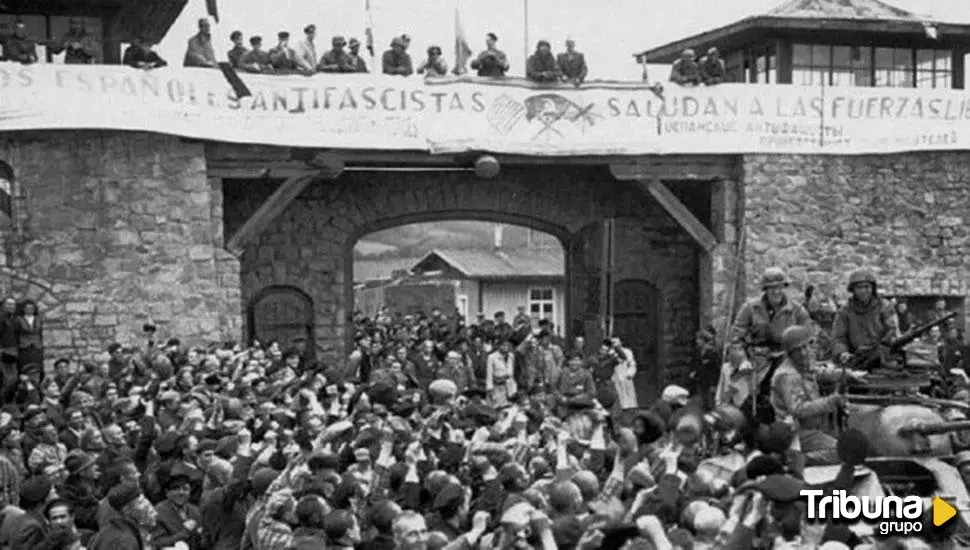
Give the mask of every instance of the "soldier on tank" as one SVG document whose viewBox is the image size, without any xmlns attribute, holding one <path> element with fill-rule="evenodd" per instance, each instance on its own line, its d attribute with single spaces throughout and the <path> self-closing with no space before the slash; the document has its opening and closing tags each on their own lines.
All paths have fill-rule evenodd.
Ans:
<svg viewBox="0 0 970 550">
<path fill-rule="evenodd" d="M 865 269 L 858 269 L 849 276 L 848 290 L 851 295 L 847 303 L 840 308 L 835 317 L 832 330 L 833 350 L 836 357 L 843 363 L 851 359 L 854 354 L 888 345 L 900 337 L 897 316 L 894 308 L 889 301 L 879 296 L 876 278 L 871 272 Z M 884 353 L 881 359 L 888 361 L 888 356 Z"/>
<path fill-rule="evenodd" d="M 809 314 L 802 305 L 788 297 L 784 289 L 790 285 L 785 274 L 780 268 L 772 267 L 765 270 L 761 281 L 762 295 L 745 302 L 736 319 L 729 337 L 729 343 L 743 345 L 754 369 L 753 386 L 755 390 L 742 410 L 758 423 L 773 423 L 771 405 L 768 401 L 771 370 L 777 366 L 783 357 L 782 336 L 786 329 L 793 326 L 810 324 Z"/>
<path fill-rule="evenodd" d="M 829 423 L 830 416 L 845 405 L 845 397 L 838 393 L 822 397 L 819 390 L 818 381 L 823 378 L 833 382 L 841 377 L 841 370 L 831 368 L 826 370 L 815 366 L 815 341 L 814 332 L 809 326 L 795 326 L 787 328 L 782 337 L 785 357 L 771 378 L 771 403 L 778 421 L 787 422 L 796 427 L 798 435 L 793 445 L 792 451 L 801 451 L 806 465 L 839 464 L 836 439 L 820 430 Z"/>
</svg>

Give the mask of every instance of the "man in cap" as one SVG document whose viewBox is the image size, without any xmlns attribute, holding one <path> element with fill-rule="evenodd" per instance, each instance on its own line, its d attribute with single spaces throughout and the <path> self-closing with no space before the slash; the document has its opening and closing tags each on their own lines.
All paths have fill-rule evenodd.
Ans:
<svg viewBox="0 0 970 550">
<path fill-rule="evenodd" d="M 706 85 L 715 85 L 723 82 L 726 74 L 725 64 L 716 47 L 712 47 L 700 61 L 699 66 L 702 82 Z"/>
<path fill-rule="evenodd" d="M 476 59 L 472 60 L 470 66 L 473 70 L 477 70 L 478 77 L 499 77 L 504 76 L 509 69 L 509 65 L 507 57 L 505 53 L 496 47 L 498 39 L 495 33 L 489 32 L 486 36 L 486 49 L 479 54 Z"/>
<path fill-rule="evenodd" d="M 305 37 L 304 40 L 298 42 L 294 49 L 295 53 L 294 61 L 297 69 L 307 74 L 312 74 L 317 66 L 318 62 L 318 57 L 314 41 L 316 34 L 316 26 L 311 24 L 304 28 Z"/>
<path fill-rule="evenodd" d="M 332 48 L 324 54 L 321 58 L 317 68 L 319 72 L 331 73 L 352 72 L 348 56 L 344 49 L 347 43 L 343 36 L 334 36 L 332 39 Z"/>
<path fill-rule="evenodd" d="M 237 69 L 241 68 L 240 61 L 247 51 L 244 45 L 244 36 L 242 32 L 237 29 L 230 34 L 230 40 L 233 44 L 233 48 L 227 52 L 227 56 L 233 68 Z"/>
<path fill-rule="evenodd" d="M 271 72 L 273 68 L 270 55 L 262 46 L 263 41 L 261 36 L 252 36 L 250 39 L 251 49 L 243 54 L 239 62 L 239 66 L 244 70 L 248 72 L 257 73 Z"/>
<path fill-rule="evenodd" d="M 584 81 L 587 75 L 588 71 L 584 55 L 575 50 L 575 42 L 572 38 L 568 38 L 565 43 L 566 51 L 557 55 L 557 64 L 562 74 L 563 80 L 578 86 Z"/>
<path fill-rule="evenodd" d="M 123 57 L 123 64 L 131 67 L 148 70 L 166 66 L 167 62 L 160 57 L 158 53 L 152 50 L 152 44 L 149 40 L 142 38 L 135 38 L 130 45 L 125 51 Z"/>
<path fill-rule="evenodd" d="M 183 63 L 184 67 L 199 67 L 214 68 L 218 66 L 217 63 L 211 37 L 211 25 L 208 19 L 203 18 L 198 20 L 198 26 L 199 32 L 189 39 L 186 54 Z"/>
<path fill-rule="evenodd" d="M 28 36 L 26 25 L 23 21 L 16 21 L 14 24 L 14 30 L 12 35 L 7 37 L 0 42 L 2 46 L 3 55 L 0 61 L 7 61 L 28 64 L 36 63 L 38 59 L 36 47 L 36 42 Z"/>
<path fill-rule="evenodd" d="M 69 30 L 61 40 L 51 40 L 47 44 L 54 55 L 65 51 L 64 64 L 94 64 L 98 62 L 99 54 L 99 49 L 94 36 L 87 32 L 84 21 L 78 18 L 71 18 L 69 22 Z"/>
<path fill-rule="evenodd" d="M 869 269 L 858 269 L 849 276 L 848 290 L 851 294 L 847 303 L 840 308 L 835 317 L 832 330 L 833 350 L 836 357 L 843 363 L 851 359 L 854 354 L 871 350 L 881 350 L 878 357 L 881 362 L 888 362 L 890 358 L 884 351 L 888 351 L 885 347 L 899 337 L 898 320 L 893 306 L 889 301 L 879 296 L 876 278 Z M 859 365 L 865 368 L 871 368 L 875 364 Z"/>
<path fill-rule="evenodd" d="M 701 74 L 694 50 L 690 49 L 685 49 L 682 53 L 680 58 L 673 62 L 670 77 L 670 81 L 683 86 L 696 86 L 700 84 L 701 80 Z"/>
<path fill-rule="evenodd" d="M 730 343 L 743 345 L 755 371 L 754 386 L 770 382 L 769 371 L 785 355 L 782 346 L 782 333 L 791 326 L 811 324 L 809 314 L 802 305 L 790 299 L 784 289 L 790 285 L 784 272 L 780 268 L 770 267 L 764 271 L 761 283 L 762 294 L 746 302 L 739 312 L 731 330 L 729 338 Z M 760 388 L 755 394 L 767 397 L 767 387 Z M 743 407 L 742 410 L 749 411 L 752 407 Z"/>
<path fill-rule="evenodd" d="M 349 72 L 358 73 L 368 73 L 366 62 L 360 55 L 360 48 L 361 44 L 358 39 L 352 37 L 349 41 L 348 45 L 349 53 L 348 51 L 349 67 L 353 69 Z"/>
<path fill-rule="evenodd" d="M 829 419 L 831 414 L 841 409 L 846 403 L 843 395 L 836 393 L 822 397 L 819 390 L 818 377 L 828 378 L 832 381 L 838 380 L 840 372 L 834 369 L 817 369 L 815 365 L 815 337 L 812 329 L 807 326 L 793 326 L 785 330 L 782 340 L 786 356 L 771 378 L 771 403 L 774 408 L 776 419 L 791 422 L 798 430 L 797 447 L 804 453 L 806 465 L 839 464 L 836 439 L 820 431 Z"/>
<path fill-rule="evenodd" d="M 295 59 L 296 55 L 294 50 L 288 46 L 290 36 L 289 32 L 285 31 L 278 32 L 278 45 L 270 50 L 269 53 L 272 66 L 278 71 L 290 71 L 294 70 L 296 66 Z"/>
<path fill-rule="evenodd" d="M 145 548 L 157 521 L 157 514 L 154 508 L 137 485 L 120 485 L 110 490 L 108 494 L 108 499 L 111 505 L 121 516 L 110 520 L 107 524 L 96 533 L 87 546 L 88 550 L 116 550 L 132 548 Z"/>
</svg>

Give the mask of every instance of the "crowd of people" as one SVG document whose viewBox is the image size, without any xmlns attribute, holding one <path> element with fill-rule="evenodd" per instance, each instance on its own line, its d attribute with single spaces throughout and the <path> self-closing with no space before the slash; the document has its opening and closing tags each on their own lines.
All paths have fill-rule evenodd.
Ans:
<svg viewBox="0 0 970 550">
<path fill-rule="evenodd" d="M 311 24 L 303 28 L 303 38 L 291 45 L 289 31 L 278 32 L 276 46 L 266 47 L 261 36 L 251 36 L 248 40 L 240 30 L 233 31 L 228 38 L 232 46 L 226 54 L 232 68 L 250 73 L 275 74 L 356 73 L 370 72 L 360 50 L 362 43 L 356 38 L 332 37 L 329 50 L 317 43 L 316 26 Z M 86 29 L 82 19 L 71 19 L 69 32 L 61 39 L 37 41 L 28 35 L 26 24 L 15 22 L 13 34 L 2 41 L 3 55 L 0 60 L 29 64 L 38 62 L 37 45 L 47 45 L 55 55 L 65 51 L 65 64 L 90 64 L 99 62 L 100 54 L 94 38 Z M 526 77 L 535 82 L 549 84 L 561 82 L 579 85 L 587 78 L 588 70 L 584 55 L 575 49 L 575 40 L 567 39 L 564 52 L 553 55 L 549 41 L 540 40 L 526 64 Z M 409 52 L 411 37 L 405 34 L 392 38 L 389 49 L 381 55 L 381 73 L 408 77 L 414 74 L 430 76 L 446 76 L 450 71 L 439 46 L 431 44 L 426 51 L 426 58 L 415 66 Z M 185 67 L 215 68 L 219 66 L 209 20 L 199 19 L 197 33 L 189 39 L 183 63 Z M 490 32 L 485 37 L 485 50 L 468 60 L 468 65 L 481 77 L 503 77 L 511 69 L 506 54 L 497 47 L 498 36 Z M 168 62 L 153 50 L 153 43 L 137 36 L 123 53 L 122 64 L 136 68 L 151 69 L 167 66 Z M 468 67 L 458 65 L 451 71 L 457 75 L 466 74 Z"/>
<path fill-rule="evenodd" d="M 102 361 L 56 360 L 48 371 L 42 367 L 42 320 L 35 303 L 5 300 L 0 321 L 3 392 L 0 414 L 0 548 L 122 550 L 178 548 L 200 550 L 544 548 L 550 549 L 858 547 L 865 542 L 896 549 L 897 539 L 878 540 L 843 525 L 807 522 L 801 495 L 806 467 L 838 463 L 865 449 L 865 435 L 850 429 L 838 441 L 818 427 L 822 416 L 844 406 L 842 394 L 820 395 L 815 376 L 824 376 L 813 356 L 824 316 L 787 295 L 785 273 L 773 268 L 763 275 L 763 293 L 743 306 L 729 335 L 730 358 L 722 367 L 715 333 L 709 329 L 698 334 L 699 358 L 692 387 L 667 386 L 653 403 L 640 403 L 633 381 L 638 369 L 636 358 L 621 340 L 562 342 L 551 322 L 531 318 L 522 307 L 509 322 L 502 312 L 470 322 L 435 309 L 428 315 L 403 315 L 384 309 L 371 318 L 354 315 L 355 346 L 344 362 L 321 365 L 300 349 L 283 349 L 277 341 L 186 346 L 173 337 L 162 344 L 155 326 L 146 324 L 144 346 L 110 344 Z M 859 350 L 899 335 L 899 314 L 878 293 L 875 279 L 865 271 L 852 275 L 849 300 L 832 317 L 832 356 L 848 360 Z"/>
</svg>

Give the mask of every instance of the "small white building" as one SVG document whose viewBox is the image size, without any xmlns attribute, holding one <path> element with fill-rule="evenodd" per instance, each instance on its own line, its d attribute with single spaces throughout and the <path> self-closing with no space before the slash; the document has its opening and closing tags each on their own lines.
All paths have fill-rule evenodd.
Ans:
<svg viewBox="0 0 970 550">
<path fill-rule="evenodd" d="M 410 269 L 415 276 L 451 281 L 456 287 L 456 310 L 471 324 L 480 312 L 490 319 L 496 312 L 503 311 L 510 323 L 522 307 L 534 318 L 547 319 L 554 323 L 557 332 L 561 332 L 565 319 L 565 266 L 562 248 L 487 249 L 433 250 Z"/>
</svg>

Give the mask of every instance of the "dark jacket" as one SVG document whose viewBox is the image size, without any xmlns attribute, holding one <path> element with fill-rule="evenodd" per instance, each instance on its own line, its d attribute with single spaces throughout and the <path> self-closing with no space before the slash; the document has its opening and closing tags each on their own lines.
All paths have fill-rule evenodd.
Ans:
<svg viewBox="0 0 970 550">
<path fill-rule="evenodd" d="M 832 330 L 832 337 L 834 344 L 833 351 L 836 356 L 845 352 L 854 353 L 861 348 L 872 348 L 881 344 L 888 344 L 898 337 L 898 323 L 895 310 L 888 301 L 878 296 L 874 296 L 868 304 L 862 304 L 853 297 L 837 311 Z"/>
<path fill-rule="evenodd" d="M 61 498 L 70 504 L 75 513 L 75 523 L 78 529 L 98 530 L 97 515 L 98 505 L 101 497 L 98 493 L 98 488 L 95 484 L 88 480 L 73 476 L 68 478 L 63 487 L 59 492 Z"/>
<path fill-rule="evenodd" d="M 24 316 L 17 316 L 15 321 L 18 345 L 21 349 L 27 348 L 32 346 L 39 348 L 43 347 L 43 321 L 40 316 L 35 316 L 33 324 L 29 324 Z"/>
<path fill-rule="evenodd" d="M 156 52 L 149 50 L 147 52 L 142 48 L 136 45 L 132 45 L 125 50 L 122 63 L 127 66 L 139 68 L 139 63 L 154 63 L 156 67 L 162 67 L 167 66 L 167 62 L 163 59 Z"/>
<path fill-rule="evenodd" d="M 186 530 L 177 509 L 169 500 L 165 500 L 155 507 L 158 515 L 156 525 L 153 531 L 152 542 L 156 547 L 163 548 L 171 546 L 180 541 L 185 542 L 191 548 L 198 548 L 195 534 Z M 194 521 L 197 525 L 201 525 L 202 518 L 198 508 L 191 504 L 187 504 L 184 511 L 187 519 Z"/>
<path fill-rule="evenodd" d="M 15 317 L 2 314 L 0 314 L 0 350 L 10 349 L 15 355 L 18 344 Z"/>
<path fill-rule="evenodd" d="M 87 550 L 145 550 L 145 542 L 137 525 L 131 519 L 120 517 L 109 521 L 107 525 L 96 533 L 87 546 Z"/>
<path fill-rule="evenodd" d="M 32 511 L 28 511 L 24 514 L 12 518 L 10 527 L 12 535 L 11 547 L 20 550 L 34 550 L 44 548 L 44 544 L 48 533 L 47 527 L 47 523 L 41 515 Z"/>
<path fill-rule="evenodd" d="M 552 53 L 543 53 L 537 51 L 528 58 L 527 65 L 526 75 L 528 79 L 534 82 L 552 83 L 558 81 L 561 75 L 560 71 L 555 58 Z"/>
<path fill-rule="evenodd" d="M 584 55 L 578 52 L 571 54 L 563 52 L 557 56 L 557 64 L 564 77 L 571 80 L 576 79 L 582 82 L 586 78 L 588 71 Z"/>
<path fill-rule="evenodd" d="M 409 76 L 414 73 L 411 57 L 404 51 L 392 48 L 384 52 L 382 59 L 383 74 Z"/>
<path fill-rule="evenodd" d="M 392 535 L 388 534 L 377 534 L 372 540 L 362 543 L 358 546 L 359 550 L 395 550 L 395 543 Z"/>
<path fill-rule="evenodd" d="M 286 548 L 286 550 L 317 550 L 327 547 L 327 538 L 325 532 L 321 529 L 306 527 L 300 527 L 294 531 L 292 541 Z"/>
</svg>

